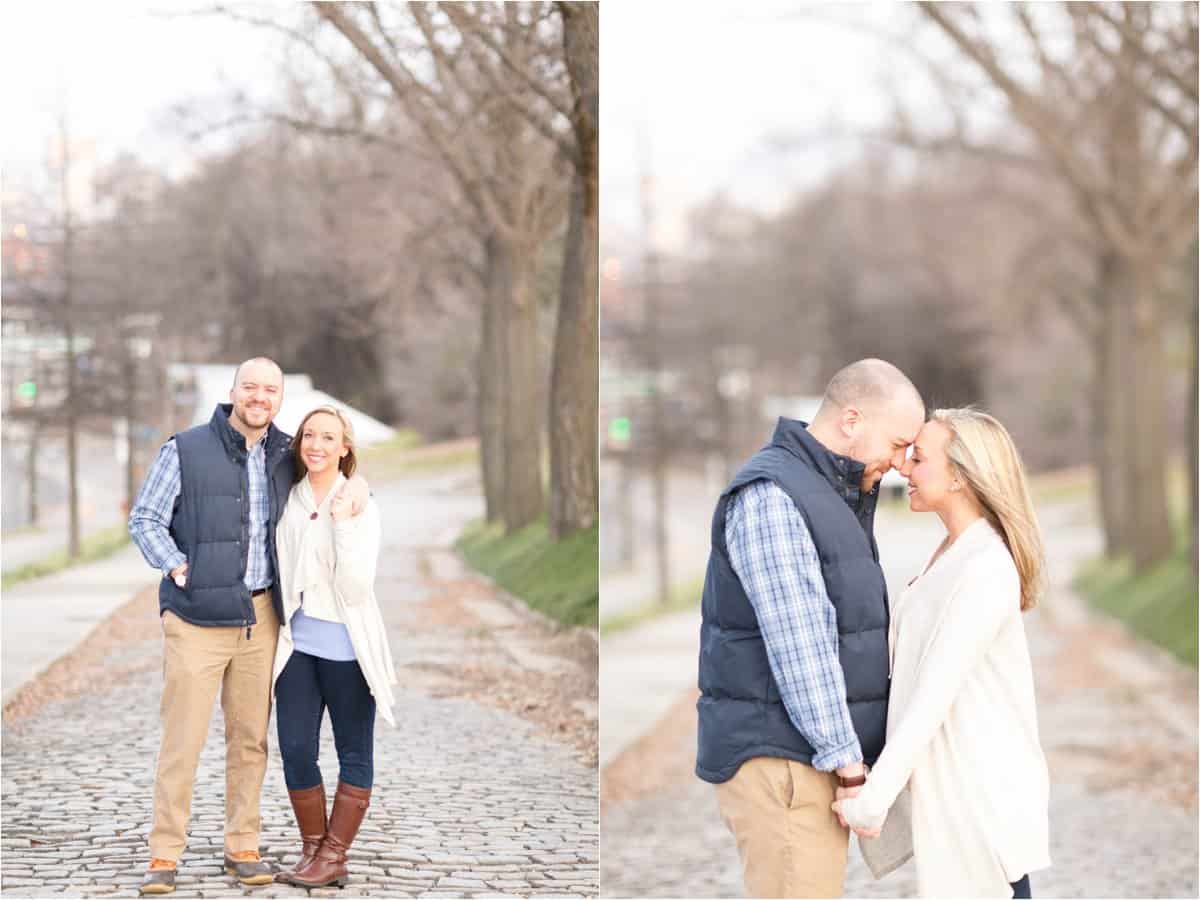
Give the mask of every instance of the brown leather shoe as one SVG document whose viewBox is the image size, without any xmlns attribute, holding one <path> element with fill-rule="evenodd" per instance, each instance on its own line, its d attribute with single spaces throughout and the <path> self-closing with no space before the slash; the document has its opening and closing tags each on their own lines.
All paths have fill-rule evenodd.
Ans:
<svg viewBox="0 0 1200 900">
<path fill-rule="evenodd" d="M 325 789 L 323 783 L 308 789 L 288 792 L 291 803 L 302 840 L 302 853 L 298 862 L 289 869 L 284 870 L 275 875 L 275 881 L 286 884 L 292 884 L 295 873 L 310 863 L 313 859 L 327 831 L 328 823 Z"/>
<path fill-rule="evenodd" d="M 139 889 L 140 894 L 165 894 L 175 891 L 176 864 L 172 861 L 153 857 Z"/>
<path fill-rule="evenodd" d="M 327 832 L 313 860 L 307 866 L 295 870 L 291 884 L 311 888 L 335 885 L 342 888 L 348 883 L 347 852 L 357 834 L 369 805 L 371 789 L 358 787 L 339 781 L 329 820 Z"/>
</svg>

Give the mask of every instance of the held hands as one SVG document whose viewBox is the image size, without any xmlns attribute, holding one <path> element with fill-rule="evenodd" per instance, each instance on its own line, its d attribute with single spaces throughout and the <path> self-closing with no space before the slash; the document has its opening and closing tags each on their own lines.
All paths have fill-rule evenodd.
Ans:
<svg viewBox="0 0 1200 900">
<path fill-rule="evenodd" d="M 841 805 L 843 801 L 858 796 L 863 786 L 849 787 L 843 787 L 839 785 L 835 792 L 835 800 L 831 807 L 836 814 L 842 827 L 851 829 L 862 838 L 876 838 L 881 834 L 881 829 L 854 828 L 848 823 L 842 813 Z M 837 770 L 837 775 L 849 778 L 859 775 L 869 775 L 869 768 L 861 763 L 846 767 Z"/>
<path fill-rule="evenodd" d="M 842 788 L 838 787 L 838 798 L 832 805 L 832 809 L 838 814 L 839 820 L 843 827 L 851 828 L 860 838 L 871 839 L 879 837 L 882 829 L 853 828 L 846 822 L 841 813 L 841 804 L 844 799 L 848 799 L 856 795 L 861 788 Z"/>
</svg>

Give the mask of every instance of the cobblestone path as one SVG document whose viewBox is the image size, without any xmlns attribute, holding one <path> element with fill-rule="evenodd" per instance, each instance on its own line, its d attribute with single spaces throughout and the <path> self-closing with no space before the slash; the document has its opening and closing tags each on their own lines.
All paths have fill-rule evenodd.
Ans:
<svg viewBox="0 0 1200 900">
<path fill-rule="evenodd" d="M 594 757 L 551 731 L 545 722 L 508 711 L 460 680 L 467 662 L 515 685 L 566 678 L 587 685 L 587 675 L 574 660 L 543 650 L 556 640 L 542 626 L 502 601 L 490 587 L 462 571 L 445 544 L 461 523 L 475 515 L 475 504 L 453 480 L 428 478 L 376 488 L 384 508 L 385 544 L 377 586 L 400 679 L 396 699 L 396 730 L 380 719 L 376 728 L 375 789 L 365 823 L 350 853 L 351 884 L 345 889 L 313 890 L 312 896 L 595 896 L 598 891 L 597 782 Z M 150 595 L 123 613 L 150 620 L 142 640 L 114 648 L 91 690 L 48 703 L 3 728 L 3 896 L 134 896 L 146 864 L 161 678 L 156 605 Z M 223 727 L 217 708 L 197 776 L 189 842 L 179 866 L 177 898 L 243 896 L 274 897 L 305 896 L 309 891 L 280 885 L 246 888 L 221 872 L 224 772 Z M 271 757 L 262 797 L 263 856 L 287 865 L 298 856 L 298 843 L 271 722 Z M 320 747 L 324 778 L 330 797 L 337 779 L 336 755 L 327 718 Z M 591 676 L 593 731 L 595 672 Z"/>
<path fill-rule="evenodd" d="M 1055 509 L 1042 513 L 1055 589 L 1025 623 L 1035 666 L 1041 738 L 1051 771 L 1051 869 L 1031 875 L 1034 897 L 1197 897 L 1197 673 L 1131 637 L 1121 626 L 1089 614 L 1066 586 L 1075 562 L 1097 552 L 1097 538 L 1079 509 Z M 740 867 L 734 842 L 720 820 L 713 789 L 691 775 L 695 749 L 695 714 L 683 697 L 657 733 L 646 736 L 603 773 L 622 765 L 621 783 L 635 786 L 632 800 L 604 787 L 602 894 L 611 897 L 744 897 Z M 915 897 L 915 872 L 912 862 L 881 881 L 874 881 L 854 846 L 845 885 L 847 897 Z M 657 774 L 658 790 L 638 786 L 636 772 Z"/>
</svg>

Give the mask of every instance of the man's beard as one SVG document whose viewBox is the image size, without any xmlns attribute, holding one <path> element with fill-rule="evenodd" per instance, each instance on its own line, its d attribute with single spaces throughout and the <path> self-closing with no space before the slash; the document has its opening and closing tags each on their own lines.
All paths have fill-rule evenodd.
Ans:
<svg viewBox="0 0 1200 900">
<path fill-rule="evenodd" d="M 266 427 L 271 422 L 271 410 L 259 408 L 239 410 L 235 407 L 234 412 L 235 416 L 248 428 L 259 428 Z M 253 414 L 260 414 L 265 417 L 265 421 L 261 424 L 256 424 L 248 420 L 248 416 Z"/>
</svg>

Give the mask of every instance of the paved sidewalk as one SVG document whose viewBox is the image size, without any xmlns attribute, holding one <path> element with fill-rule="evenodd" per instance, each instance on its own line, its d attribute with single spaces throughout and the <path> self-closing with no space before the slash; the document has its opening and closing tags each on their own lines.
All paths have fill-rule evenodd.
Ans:
<svg viewBox="0 0 1200 900">
<path fill-rule="evenodd" d="M 479 509 L 472 479 L 459 472 L 375 486 L 384 514 L 384 548 L 377 587 L 397 667 L 396 730 L 380 719 L 376 727 L 375 789 L 370 810 L 350 857 L 350 887 L 313 891 L 311 896 L 595 896 L 598 892 L 597 778 L 594 763 L 537 717 L 517 715 L 478 691 L 468 676 L 486 668 L 496 682 L 521 686 L 548 679 L 584 681 L 572 659 L 554 653 L 554 635 L 538 640 L 533 620 L 512 608 L 495 590 L 460 567 L 446 544 Z M 111 660 L 129 674 L 121 680 L 98 678 L 93 690 L 55 702 L 4 725 L 2 896 L 133 896 L 145 865 L 154 764 L 158 747 L 159 645 L 152 592 L 127 613 L 150 627 L 141 640 L 114 649 Z M 224 778 L 223 726 L 217 708 L 197 775 L 189 843 L 180 864 L 178 897 L 307 896 L 305 889 L 275 885 L 246 889 L 221 872 Z M 286 865 L 296 858 L 299 847 L 271 722 L 271 754 L 263 796 L 262 853 Z M 330 796 L 337 781 L 336 756 L 327 720 L 322 735 L 322 770 Z M 548 674 L 533 673 L 517 657 L 537 655 Z"/>
<path fill-rule="evenodd" d="M 7 704 L 19 688 L 77 645 L 96 626 L 140 591 L 157 584 L 160 578 L 145 562 L 133 544 L 108 559 L 70 568 L 53 575 L 19 584 L 5 590 L 0 608 L 2 627 L 2 703 Z"/>
<path fill-rule="evenodd" d="M 1042 510 L 1053 584 L 1049 598 L 1025 620 L 1037 681 L 1041 740 L 1051 769 L 1051 869 L 1031 876 L 1035 897 L 1177 897 L 1197 895 L 1197 673 L 1131 636 L 1121 625 L 1091 614 L 1067 587 L 1076 563 L 1098 552 L 1099 540 L 1086 509 L 1073 506 Z M 713 789 L 692 775 L 695 750 L 695 677 L 698 613 L 692 612 L 656 622 L 602 642 L 602 701 L 603 895 L 614 897 L 742 897 L 743 887 L 736 847 L 719 817 Z M 881 518 L 878 533 L 891 588 L 897 591 L 933 548 L 923 516 Z M 856 847 L 852 849 L 845 896 L 900 897 L 916 895 L 915 871 L 912 862 L 880 882 L 873 881 Z M 646 711 L 636 712 L 637 703 L 617 702 L 636 687 Z M 638 660 L 641 667 L 626 678 L 623 660 Z"/>
<path fill-rule="evenodd" d="M 21 528 L 4 533 L 0 550 L 0 565 L 5 573 L 67 549 L 68 516 L 65 447 L 62 437 L 43 437 L 38 443 L 40 514 L 37 529 Z M 80 434 L 78 491 L 81 540 L 124 521 L 124 469 L 114 468 L 113 438 L 86 433 Z M 4 454 L 5 526 L 26 520 L 27 465 L 22 447 L 9 446 L 10 435 L 5 431 Z"/>
<path fill-rule="evenodd" d="M 627 501 L 634 517 L 633 562 L 621 566 L 609 562 L 621 541 L 620 531 L 626 526 L 620 512 L 624 505 L 617 497 L 622 487 L 618 465 L 606 460 L 601 469 L 601 576 L 600 617 L 603 621 L 652 601 L 657 591 L 655 549 L 648 536 L 653 534 L 654 512 L 652 482 L 644 472 L 633 479 Z M 667 499 L 671 515 L 668 529 L 669 551 L 669 577 L 673 586 L 702 575 L 709 541 L 713 499 L 722 486 L 701 473 L 677 467 L 668 473 Z"/>
</svg>

